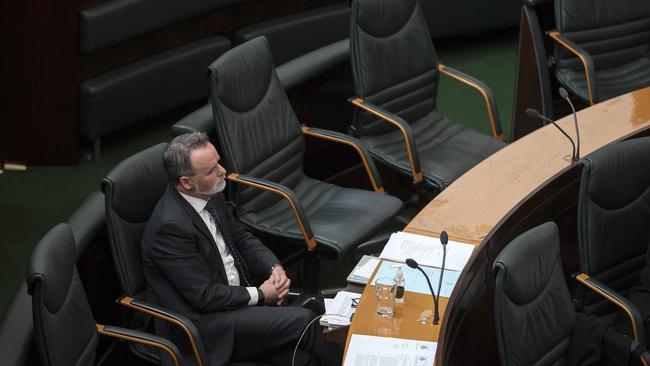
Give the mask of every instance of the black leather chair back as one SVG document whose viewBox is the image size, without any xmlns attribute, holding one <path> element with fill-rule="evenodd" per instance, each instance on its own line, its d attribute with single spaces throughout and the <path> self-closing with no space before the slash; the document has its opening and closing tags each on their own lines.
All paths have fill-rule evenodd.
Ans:
<svg viewBox="0 0 650 366">
<path fill-rule="evenodd" d="M 628 63 L 641 57 L 650 51 L 650 2 L 643 0 L 555 0 L 555 14 L 557 30 L 583 48 L 592 56 L 596 69 L 609 68 Z M 564 65 L 569 65 L 577 71 L 583 70 L 580 60 L 564 48 L 556 45 L 556 60 Z"/>
<path fill-rule="evenodd" d="M 650 137 L 646 137 L 624 141 L 610 145 L 589 155 L 584 161 L 578 205 L 578 237 L 581 265 L 581 270 L 616 291 L 623 294 L 637 281 L 640 270 L 645 266 L 645 256 L 650 240 Z M 595 313 L 606 311 L 604 301 L 581 289 L 576 297 L 588 313 Z"/>
<path fill-rule="evenodd" d="M 28 278 L 28 290 L 31 295 L 35 330 L 35 339 L 42 364 L 50 366 L 85 365 L 93 365 L 95 361 L 95 351 L 98 341 L 93 315 L 76 268 L 76 247 L 72 231 L 67 224 L 59 224 L 50 230 L 37 245 L 33 253 Z"/>
<path fill-rule="evenodd" d="M 560 259 L 558 227 L 554 224 L 549 222 L 532 229 L 514 239 L 499 255 L 493 264 L 496 275 L 495 298 L 495 317 L 497 340 L 501 365 L 553 365 L 562 364 L 569 346 L 575 323 L 574 308 L 565 281 Z"/>
<path fill-rule="evenodd" d="M 437 69 L 437 59 L 424 16 L 417 0 L 352 0 L 351 61 L 356 95 L 402 117 L 405 121 L 416 121 L 436 109 L 437 86 L 439 75 Z M 359 110 L 355 110 L 354 123 L 359 133 L 373 135 L 385 132 L 391 129 L 390 125 L 378 122 L 377 118 Z"/>
<path fill-rule="evenodd" d="M 277 77 L 268 43 L 265 37 L 258 37 L 228 51 L 209 66 L 211 98 L 219 143 L 226 168 L 230 172 L 249 175 L 279 183 L 293 189 L 303 178 L 304 138 L 300 128 L 300 124 Z M 238 185 L 230 187 L 231 199 L 236 202 L 241 214 L 258 211 L 282 199 L 279 195 L 248 187 Z"/>
<path fill-rule="evenodd" d="M 156 204 L 162 195 L 167 185 L 167 176 L 162 163 L 163 151 L 167 144 L 163 143 L 149 148 L 130 157 L 118 164 L 102 181 L 102 189 L 106 197 L 106 215 L 108 234 L 115 266 L 122 290 L 125 294 L 139 298 L 143 298 L 146 286 L 141 257 L 141 237 L 145 226 Z"/>
<path fill-rule="evenodd" d="M 648 57 L 650 52 L 650 2 L 643 0 L 555 0 L 555 17 L 557 30 L 589 54 L 596 71 L 617 68 L 616 72 L 601 77 L 595 76 L 599 86 L 593 90 L 595 103 L 648 85 L 648 63 L 640 59 Z M 587 83 L 584 76 L 584 68 L 580 59 L 559 44 L 555 44 L 554 54 L 557 64 L 556 75 L 569 89 L 574 91 L 583 98 L 587 99 Z"/>
</svg>

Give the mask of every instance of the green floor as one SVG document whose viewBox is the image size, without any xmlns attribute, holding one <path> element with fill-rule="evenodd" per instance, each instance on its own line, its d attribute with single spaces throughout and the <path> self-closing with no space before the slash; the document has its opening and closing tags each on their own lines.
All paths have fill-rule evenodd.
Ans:
<svg viewBox="0 0 650 366">
<path fill-rule="evenodd" d="M 157 143 L 168 140 L 168 128 L 177 116 L 167 116 L 164 120 L 145 122 L 125 131 L 104 138 L 102 158 L 97 162 L 83 162 L 76 166 L 62 167 L 30 167 L 26 172 L 6 172 L 0 176 L 0 314 L 4 310 L 12 294 L 24 278 L 32 248 L 42 235 L 54 225 L 65 220 L 90 192 L 98 190 L 101 179 L 117 163 L 133 153 Z M 438 56 L 441 62 L 480 79 L 492 87 L 497 100 L 503 129 L 507 138 L 510 131 L 517 43 L 515 31 L 501 31 L 479 36 L 465 36 L 436 42 Z M 490 131 L 489 124 L 483 99 L 476 91 L 446 77 L 442 77 L 439 92 L 439 109 L 450 118 L 486 133 Z"/>
</svg>

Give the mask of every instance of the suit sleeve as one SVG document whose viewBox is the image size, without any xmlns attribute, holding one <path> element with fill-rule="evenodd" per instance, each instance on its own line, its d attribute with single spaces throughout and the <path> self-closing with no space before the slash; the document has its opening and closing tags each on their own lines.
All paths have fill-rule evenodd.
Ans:
<svg viewBox="0 0 650 366">
<path fill-rule="evenodd" d="M 233 309 L 246 306 L 251 297 L 244 286 L 231 286 L 214 282 L 208 265 L 198 249 L 196 239 L 180 222 L 163 222 L 154 234 L 150 252 L 152 258 L 162 273 L 187 302 L 198 312 L 212 312 Z"/>
<path fill-rule="evenodd" d="M 231 237 L 239 251 L 246 261 L 250 270 L 252 275 L 261 280 L 265 280 L 269 277 L 272 266 L 280 263 L 277 257 L 256 237 L 252 234 L 240 223 L 233 217 L 230 211 L 225 204 L 225 200 L 221 199 L 220 202 L 222 205 L 222 212 L 225 212 L 230 229 Z"/>
</svg>

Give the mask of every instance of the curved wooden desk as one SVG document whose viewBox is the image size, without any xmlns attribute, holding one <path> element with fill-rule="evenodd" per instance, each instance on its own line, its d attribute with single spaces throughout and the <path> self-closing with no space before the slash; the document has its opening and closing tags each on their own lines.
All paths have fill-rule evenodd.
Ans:
<svg viewBox="0 0 650 366">
<path fill-rule="evenodd" d="M 348 344 L 352 334 L 368 334 L 439 341 L 436 365 L 497 364 L 497 351 L 494 333 L 492 264 L 496 256 L 507 243 L 522 232 L 545 221 L 557 221 L 576 204 L 581 164 L 570 164 L 571 145 L 553 125 L 548 125 L 516 141 L 485 160 L 457 180 L 425 207 L 406 227 L 405 231 L 436 237 L 445 229 L 452 239 L 477 245 L 450 298 L 441 300 L 441 311 L 444 315 L 440 327 L 429 325 L 419 325 L 412 317 L 426 308 L 431 308 L 431 297 L 407 292 L 405 304 L 392 322 L 380 321 L 375 314 L 374 287 L 367 286 L 348 335 Z M 581 155 L 584 156 L 607 144 L 635 136 L 648 134 L 650 130 L 650 87 L 593 106 L 578 112 L 581 140 Z M 573 118 L 568 116 L 556 122 L 574 138 Z M 575 231 L 575 220 L 564 226 L 568 232 Z"/>
</svg>

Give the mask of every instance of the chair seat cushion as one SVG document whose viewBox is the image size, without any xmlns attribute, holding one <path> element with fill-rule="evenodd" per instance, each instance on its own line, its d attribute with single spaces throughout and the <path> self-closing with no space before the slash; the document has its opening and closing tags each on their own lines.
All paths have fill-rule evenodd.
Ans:
<svg viewBox="0 0 650 366">
<path fill-rule="evenodd" d="M 607 100 L 650 85 L 650 58 L 644 57 L 628 63 L 615 67 L 596 71 L 596 79 L 598 90 L 598 98 L 595 102 Z M 588 93 L 584 70 L 579 68 L 576 72 L 574 69 L 557 67 L 556 74 L 559 81 L 567 88 L 584 100 L 589 101 Z"/>
<path fill-rule="evenodd" d="M 340 257 L 352 250 L 366 239 L 384 223 L 390 220 L 402 208 L 402 202 L 394 197 L 365 190 L 345 188 L 310 178 L 305 176 L 297 186 L 293 188 L 306 214 L 319 247 L 323 247 L 336 257 Z M 274 236 L 286 237 L 294 241 L 302 242 L 303 237 L 292 210 L 286 200 L 282 199 L 265 210 L 243 214 L 240 218 L 245 224 L 258 230 Z"/>
<path fill-rule="evenodd" d="M 471 168 L 504 146 L 504 142 L 496 140 L 482 133 L 462 126 L 434 111 L 412 124 L 412 131 L 416 137 L 416 141 L 422 172 L 426 180 L 442 190 Z M 406 174 L 411 172 L 402 132 L 396 129 L 391 132 L 375 136 L 368 136 L 362 137 L 372 155 L 384 162 L 401 170 Z"/>
</svg>

